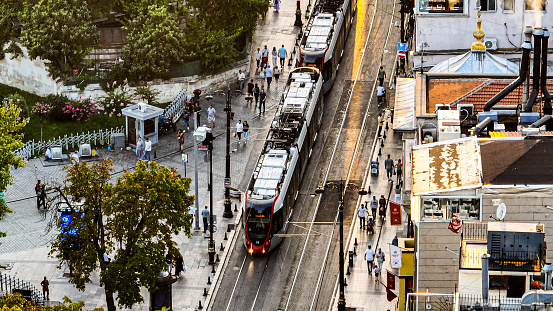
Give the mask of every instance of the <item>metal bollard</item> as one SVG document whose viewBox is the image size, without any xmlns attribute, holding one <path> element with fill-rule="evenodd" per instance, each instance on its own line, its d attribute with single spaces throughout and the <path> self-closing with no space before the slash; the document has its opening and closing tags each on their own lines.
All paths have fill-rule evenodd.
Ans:
<svg viewBox="0 0 553 311">
<path fill-rule="evenodd" d="M 209 276 L 208 275 L 208 280 L 207 284 L 209 285 L 213 284 L 212 283 Z"/>
<path fill-rule="evenodd" d="M 203 296 L 206 297 L 208 294 L 206 288 L 204 288 Z"/>
<path fill-rule="evenodd" d="M 349 261 L 348 263 L 349 267 L 353 267 L 353 261 L 354 251 L 349 250 L 351 251 L 347 252 L 349 253 L 348 258 L 349 256 Z"/>
</svg>

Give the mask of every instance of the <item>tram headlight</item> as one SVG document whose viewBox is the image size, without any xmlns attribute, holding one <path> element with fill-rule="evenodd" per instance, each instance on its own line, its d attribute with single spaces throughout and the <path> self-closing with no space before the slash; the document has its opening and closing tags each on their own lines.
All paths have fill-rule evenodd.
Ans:
<svg viewBox="0 0 553 311">
<path fill-rule="evenodd" d="M 253 247 L 250 247 L 249 252 L 251 256 L 253 253 Z"/>
<path fill-rule="evenodd" d="M 263 254 L 265 254 L 265 248 L 263 248 L 262 251 Z"/>
</svg>

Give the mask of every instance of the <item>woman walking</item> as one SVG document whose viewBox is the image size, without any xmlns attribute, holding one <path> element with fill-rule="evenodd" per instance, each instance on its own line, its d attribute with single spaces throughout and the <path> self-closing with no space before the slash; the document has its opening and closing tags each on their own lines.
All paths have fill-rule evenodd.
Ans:
<svg viewBox="0 0 553 311">
<path fill-rule="evenodd" d="M 260 92 L 260 89 L 258 85 L 256 84 L 255 83 L 254 91 L 253 96 L 254 94 L 255 103 L 254 101 L 255 105 L 254 103 L 254 109 L 256 109 L 258 104 Z"/>
<path fill-rule="evenodd" d="M 247 140 L 249 135 L 249 125 L 247 121 L 244 121 L 243 124 L 243 129 L 244 137 L 245 141 L 244 139 L 245 144 L 247 144 Z"/>
<path fill-rule="evenodd" d="M 272 54 L 273 67 L 276 67 L 277 65 L 277 52 L 276 47 L 273 47 Z"/>
<path fill-rule="evenodd" d="M 182 151 L 183 151 L 183 146 L 185 137 L 183 132 L 180 128 L 178 131 L 177 137 L 179 144 L 179 150 Z"/>
<path fill-rule="evenodd" d="M 277 89 L 278 89 L 278 84 L 280 73 L 280 71 L 278 67 L 279 66 L 275 67 L 274 74 L 275 81 Z"/>
<path fill-rule="evenodd" d="M 383 267 L 383 263 L 385 260 L 385 255 L 383 251 L 379 248 L 377 253 L 376 254 L 376 259 L 380 267 Z"/>
<path fill-rule="evenodd" d="M 277 14 L 279 12 L 280 6 L 279 8 L 280 2 L 280 0 L 274 0 L 274 8 Z"/>
<path fill-rule="evenodd" d="M 261 79 L 260 85 L 261 83 L 261 88 L 264 88 L 265 80 L 266 77 L 265 72 L 265 67 L 262 67 L 260 70 L 260 81 Z"/>
</svg>

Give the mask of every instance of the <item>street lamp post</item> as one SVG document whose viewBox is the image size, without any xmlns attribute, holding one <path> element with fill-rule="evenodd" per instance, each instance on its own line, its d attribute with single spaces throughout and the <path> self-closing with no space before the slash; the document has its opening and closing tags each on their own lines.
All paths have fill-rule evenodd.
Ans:
<svg viewBox="0 0 553 311">
<path fill-rule="evenodd" d="M 227 96 L 226 105 L 224 109 L 226 113 L 227 122 L 226 127 L 226 168 L 224 185 L 225 189 L 224 209 L 223 218 L 232 218 L 233 214 L 231 209 L 230 190 L 231 171 L 230 154 L 230 143 L 231 122 L 232 114 L 231 109 L 231 105 L 230 86 L 227 92 Z"/>
<path fill-rule="evenodd" d="M 209 230 L 210 234 L 208 246 L 209 264 L 215 264 L 215 243 L 213 237 L 213 226 L 214 222 L 213 215 L 213 158 L 213 141 L 214 137 L 211 131 L 206 132 L 206 137 L 203 143 L 204 145 L 208 144 L 209 162 L 209 177 L 208 190 L 210 194 L 210 209 L 209 218 L 210 216 Z"/>
<path fill-rule="evenodd" d="M 344 256 L 343 231 L 343 180 L 340 180 L 339 189 L 340 196 L 339 205 L 339 239 L 340 243 L 339 258 L 339 277 L 340 293 L 338 301 L 338 311 L 346 311 L 346 301 L 344 292 L 345 290 L 344 264 L 345 260 Z M 320 185 L 314 192 L 320 194 L 324 192 L 324 188 Z M 363 187 L 358 192 L 359 195 L 366 195 L 367 193 Z"/>
<path fill-rule="evenodd" d="M 301 13 L 300 0 L 297 0 L 296 18 L 294 25 L 294 26 L 301 27 L 303 26 L 301 18 Z"/>
</svg>

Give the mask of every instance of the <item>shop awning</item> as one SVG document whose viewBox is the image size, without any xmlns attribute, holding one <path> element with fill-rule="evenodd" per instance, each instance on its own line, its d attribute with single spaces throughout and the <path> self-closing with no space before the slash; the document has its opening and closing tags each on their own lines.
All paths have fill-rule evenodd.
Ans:
<svg viewBox="0 0 553 311">
<path fill-rule="evenodd" d="M 413 147 L 413 159 L 412 194 L 417 195 L 432 194 L 447 191 L 480 188 L 482 185 L 481 176 L 480 147 L 478 141 L 475 137 L 465 138 L 434 143 L 420 145 Z"/>
<path fill-rule="evenodd" d="M 393 124 L 394 125 L 393 129 L 397 131 L 413 131 L 416 129 L 414 120 L 415 100 L 415 79 L 411 78 L 397 78 L 395 100 Z"/>
</svg>

